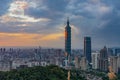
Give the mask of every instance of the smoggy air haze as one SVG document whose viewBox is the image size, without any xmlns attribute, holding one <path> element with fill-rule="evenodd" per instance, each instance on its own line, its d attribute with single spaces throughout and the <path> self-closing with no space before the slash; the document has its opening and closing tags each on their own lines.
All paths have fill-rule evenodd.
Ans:
<svg viewBox="0 0 120 80">
<path fill-rule="evenodd" d="M 120 35 L 119 37 L 120 31 L 120 0 L 0 0 L 0 46 L 40 46 L 47 47 L 60 48 L 64 48 L 64 28 L 66 25 L 66 20 L 69 15 L 70 19 L 70 23 L 72 28 L 72 48 L 83 48 L 83 37 L 86 36 L 91 36 L 93 48 L 104 47 L 102 46 L 106 45 L 110 47 L 115 47 L 120 46 Z"/>
</svg>

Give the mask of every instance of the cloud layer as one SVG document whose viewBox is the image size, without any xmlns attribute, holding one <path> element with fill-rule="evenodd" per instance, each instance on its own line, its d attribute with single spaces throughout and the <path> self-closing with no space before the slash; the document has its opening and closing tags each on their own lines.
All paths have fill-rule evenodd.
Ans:
<svg viewBox="0 0 120 80">
<path fill-rule="evenodd" d="M 69 15 L 70 19 L 70 23 L 72 27 L 72 47 L 75 48 L 83 48 L 83 37 L 86 36 L 91 36 L 93 48 L 97 48 L 106 45 L 109 47 L 113 47 L 120 46 L 120 37 L 118 36 L 120 28 L 120 22 L 119 24 L 120 18 L 120 8 L 119 3 L 120 5 L 120 0 L 114 0 L 116 1 L 110 0 L 51 0 L 1 0 L 0 3 L 0 31 L 0 36 L 2 36 L 0 39 L 2 45 L 1 46 L 29 46 L 37 46 L 41 45 L 42 46 L 57 47 L 64 48 L 64 28 L 66 24 L 66 19 Z M 24 45 L 25 42 L 21 39 L 23 38 L 24 39 L 25 38 L 23 33 L 28 34 L 25 36 L 33 36 L 25 40 L 28 42 Z M 21 36 L 15 35 L 18 37 L 14 37 L 14 36 L 14 34 L 22 34 Z M 14 39 L 8 36 L 10 34 L 12 37 L 13 35 Z M 12 44 L 11 39 L 12 41 L 17 43 Z M 49 44 L 41 44 L 44 43 L 46 42 Z M 35 37 L 40 37 L 38 38 L 33 38 Z"/>
</svg>

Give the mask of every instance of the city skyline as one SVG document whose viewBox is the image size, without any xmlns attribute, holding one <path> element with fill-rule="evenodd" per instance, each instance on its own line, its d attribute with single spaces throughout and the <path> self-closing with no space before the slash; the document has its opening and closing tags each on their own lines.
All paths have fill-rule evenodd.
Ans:
<svg viewBox="0 0 120 80">
<path fill-rule="evenodd" d="M 0 3 L 1 5 L 0 10 L 0 46 L 6 46 L 4 47 L 11 46 L 40 46 L 45 47 L 60 48 L 64 48 L 64 29 L 66 25 L 66 20 L 69 15 L 70 19 L 72 31 L 72 48 L 83 48 L 84 40 L 84 36 L 90 36 L 92 39 L 92 48 L 100 48 L 104 46 L 105 45 L 109 47 L 120 47 L 120 37 L 118 36 L 120 27 L 119 29 L 120 23 L 119 25 L 120 16 L 120 12 L 119 5 L 120 1 L 118 0 L 115 1 L 111 0 L 105 0 L 107 1 L 99 0 L 51 0 L 54 2 L 52 2 L 48 0 L 1 0 Z M 56 6 L 59 5 L 59 7 Z"/>
</svg>

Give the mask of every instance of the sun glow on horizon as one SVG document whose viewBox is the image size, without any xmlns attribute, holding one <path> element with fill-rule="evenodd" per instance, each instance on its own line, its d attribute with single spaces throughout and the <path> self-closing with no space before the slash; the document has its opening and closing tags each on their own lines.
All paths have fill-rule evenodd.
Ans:
<svg viewBox="0 0 120 80">
<path fill-rule="evenodd" d="M 46 45 L 47 45 L 46 41 L 56 41 L 61 40 L 59 39 L 65 35 L 61 33 L 47 34 L 49 35 L 39 34 L 25 33 L 0 33 L 0 43 L 1 45 L 0 46 L 36 46 L 43 45 L 43 47 L 45 43 L 45 46 Z M 43 44 L 41 43 L 44 43 L 44 44 Z"/>
</svg>

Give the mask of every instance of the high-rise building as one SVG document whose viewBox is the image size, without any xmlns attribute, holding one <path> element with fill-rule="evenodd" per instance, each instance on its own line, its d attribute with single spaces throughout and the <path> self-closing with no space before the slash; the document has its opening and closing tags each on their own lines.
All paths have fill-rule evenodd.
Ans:
<svg viewBox="0 0 120 80">
<path fill-rule="evenodd" d="M 71 55 L 71 28 L 69 24 L 69 19 L 67 19 L 67 24 L 65 28 L 65 48 L 66 58 L 68 59 Z"/>
<path fill-rule="evenodd" d="M 87 62 L 86 57 L 81 57 L 80 64 L 80 69 L 83 70 L 87 70 Z"/>
<path fill-rule="evenodd" d="M 98 69 L 98 62 L 99 54 L 101 53 L 97 52 L 93 52 L 92 55 L 92 68 L 94 69 Z"/>
<path fill-rule="evenodd" d="M 91 37 L 84 37 L 84 55 L 86 58 L 89 64 L 90 62 L 91 64 Z"/>
<path fill-rule="evenodd" d="M 108 52 L 109 56 L 119 56 L 120 54 L 120 48 L 108 48 Z"/>
<path fill-rule="evenodd" d="M 76 69 L 80 68 L 80 59 L 77 55 L 75 58 L 75 67 Z"/>
<path fill-rule="evenodd" d="M 117 65 L 118 63 L 118 74 L 120 74 L 120 56 L 118 56 Z"/>
<path fill-rule="evenodd" d="M 99 63 L 99 70 L 104 71 L 108 71 L 108 52 L 106 47 L 104 47 L 104 48 L 100 50 Z"/>
<path fill-rule="evenodd" d="M 108 59 L 110 59 L 109 63 L 114 73 L 118 73 L 118 64 L 119 66 L 118 61 L 118 57 L 116 56 L 112 56 Z"/>
</svg>

